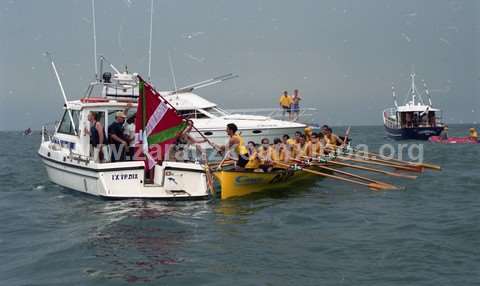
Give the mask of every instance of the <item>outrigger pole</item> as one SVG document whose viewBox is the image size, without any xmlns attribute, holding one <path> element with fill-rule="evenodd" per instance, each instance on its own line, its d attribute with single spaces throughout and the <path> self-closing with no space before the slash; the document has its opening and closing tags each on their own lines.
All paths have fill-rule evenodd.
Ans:
<svg viewBox="0 0 480 286">
<path fill-rule="evenodd" d="M 65 106 L 69 115 L 69 116 L 74 132 L 75 135 L 78 135 L 76 130 L 76 126 L 74 122 L 70 107 L 69 106 L 65 91 L 64 90 L 61 80 L 58 73 L 54 62 L 53 57 L 49 52 L 46 52 L 46 56 L 47 56 L 50 58 L 51 64 L 52 67 L 56 77 L 58 83 L 62 94 L 64 99 Z"/>
</svg>

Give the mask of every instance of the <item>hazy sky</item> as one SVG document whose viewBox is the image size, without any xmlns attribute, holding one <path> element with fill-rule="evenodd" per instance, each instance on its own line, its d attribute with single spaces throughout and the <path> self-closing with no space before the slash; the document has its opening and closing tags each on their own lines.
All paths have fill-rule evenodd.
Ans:
<svg viewBox="0 0 480 286">
<path fill-rule="evenodd" d="M 480 1 L 417 0 L 364 0 L 294 1 L 264 0 L 247 1 L 207 0 L 155 0 L 152 80 L 160 90 L 173 88 L 168 61 L 168 52 L 172 54 L 178 85 L 184 85 L 229 72 L 237 73 L 241 78 L 197 91 L 203 96 L 226 108 L 276 107 L 280 91 L 299 89 L 304 98 L 303 105 L 319 108 L 318 122 L 336 125 L 361 124 L 370 125 L 381 124 L 381 111 L 392 105 L 391 86 L 394 82 L 399 94 L 405 94 L 409 84 L 408 75 L 413 64 L 419 79 L 425 79 L 430 88 L 435 106 L 444 109 L 447 122 L 454 123 L 480 121 L 480 99 L 478 93 L 480 85 L 479 34 Z M 42 123 L 57 120 L 64 102 L 44 52 L 49 51 L 53 53 L 69 99 L 80 98 L 94 74 L 91 5 L 91 0 L 68 0 L 16 1 L 0 0 L 0 130 L 11 129 L 39 128 Z M 96 0 L 96 8 L 98 52 L 118 66 L 128 65 L 128 69 L 146 75 L 150 0 Z"/>
</svg>

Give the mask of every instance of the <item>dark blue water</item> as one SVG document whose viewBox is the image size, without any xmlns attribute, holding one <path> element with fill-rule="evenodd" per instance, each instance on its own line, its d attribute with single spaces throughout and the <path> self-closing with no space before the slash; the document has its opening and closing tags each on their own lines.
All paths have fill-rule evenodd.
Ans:
<svg viewBox="0 0 480 286">
<path fill-rule="evenodd" d="M 320 180 L 278 191 L 258 194 L 234 200 L 199 202 L 163 202 L 135 200 L 123 201 L 107 201 L 73 193 L 49 182 L 36 154 L 40 136 L 24 137 L 17 133 L 0 133 L 0 227 L 0 285 L 282 285 L 480 285 L 480 186 L 479 165 L 480 145 L 437 145 L 424 143 L 425 161 L 443 165 L 443 172 L 427 172 L 415 181 L 387 179 L 391 183 L 406 186 L 404 191 L 377 192 L 330 180 Z M 376 149 L 384 142 L 398 144 L 384 138 L 382 127 L 354 127 L 351 133 L 355 143 L 369 143 Z M 463 135 L 469 126 L 455 126 L 450 129 L 451 134 Z"/>
</svg>

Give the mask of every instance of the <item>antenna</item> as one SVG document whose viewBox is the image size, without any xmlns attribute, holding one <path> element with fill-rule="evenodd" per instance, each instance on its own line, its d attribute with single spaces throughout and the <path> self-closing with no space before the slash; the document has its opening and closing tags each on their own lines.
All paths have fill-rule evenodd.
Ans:
<svg viewBox="0 0 480 286">
<path fill-rule="evenodd" d="M 92 0 L 92 16 L 93 26 L 92 24 L 93 32 L 94 51 L 94 61 L 95 79 L 98 81 L 97 59 L 97 53 L 96 34 L 96 29 L 95 22 L 96 24 L 95 13 L 95 0 Z"/>
<path fill-rule="evenodd" d="M 170 69 L 172 76 L 174 87 L 175 92 L 177 89 L 177 87 L 175 75 L 172 61 L 170 51 L 168 54 L 169 59 Z"/>
<path fill-rule="evenodd" d="M 69 106 L 65 91 L 64 90 L 61 80 L 58 73 L 54 62 L 53 57 L 49 52 L 46 52 L 45 55 L 50 59 L 52 67 L 56 77 L 62 94 L 64 99 L 65 106 L 68 112 L 70 119 L 74 132 L 75 135 L 78 135 L 76 130 L 76 126 L 74 122 L 70 107 Z"/>
<path fill-rule="evenodd" d="M 148 81 L 151 82 L 151 64 L 152 56 L 151 58 L 152 46 L 152 40 L 153 22 L 154 1 L 152 0 L 151 0 L 150 13 L 150 27 L 149 44 L 149 48 L 148 53 L 149 57 L 148 62 Z"/>
<path fill-rule="evenodd" d="M 395 88 L 392 82 L 392 93 L 394 101 L 394 105 L 398 108 L 397 98 L 396 97 Z"/>
<path fill-rule="evenodd" d="M 430 106 L 433 106 L 432 103 L 430 94 L 426 84 L 425 80 L 422 80 L 423 82 L 424 87 L 425 91 L 425 93 L 427 96 L 429 103 Z"/>
</svg>

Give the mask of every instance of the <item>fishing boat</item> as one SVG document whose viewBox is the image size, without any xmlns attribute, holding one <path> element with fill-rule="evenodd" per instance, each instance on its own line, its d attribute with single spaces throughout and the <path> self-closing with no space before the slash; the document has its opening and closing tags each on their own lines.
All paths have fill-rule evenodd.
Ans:
<svg viewBox="0 0 480 286">
<path fill-rule="evenodd" d="M 230 170 L 223 170 L 213 173 L 220 185 L 221 191 L 221 199 L 226 199 L 243 196 L 258 192 L 275 189 L 278 189 L 290 186 L 295 183 L 306 179 L 309 177 L 315 177 L 310 173 L 304 172 L 299 169 L 289 168 L 288 169 L 280 168 L 269 172 L 242 171 Z"/>
<path fill-rule="evenodd" d="M 478 144 L 480 143 L 479 141 L 467 136 L 468 137 L 448 137 L 447 139 L 443 139 L 439 136 L 431 136 L 429 139 L 429 141 L 433 143 L 452 144 Z"/>
<path fill-rule="evenodd" d="M 432 101 L 428 90 L 424 81 L 424 86 L 425 90 L 423 95 L 416 87 L 415 80 L 415 73 L 410 74 L 411 84 L 406 101 L 404 105 L 398 105 L 394 88 L 392 87 L 393 98 L 395 107 L 389 108 L 383 111 L 383 121 L 386 132 L 389 137 L 398 140 L 410 139 L 421 140 L 428 140 L 429 136 L 439 136 L 445 125 L 442 120 L 441 110 L 433 107 Z M 424 100 L 424 94 L 428 98 L 428 102 Z"/>
<path fill-rule="evenodd" d="M 53 61 L 52 65 L 65 101 L 63 116 L 53 132 L 45 132 L 46 128 L 42 128 L 42 141 L 39 148 L 38 153 L 46 169 L 49 179 L 54 183 L 69 189 L 106 198 L 143 198 L 166 199 L 202 199 L 209 198 L 210 194 L 207 182 L 206 166 L 195 162 L 155 161 L 146 169 L 147 164 L 145 160 L 122 160 L 113 162 L 108 159 L 114 151 L 110 149 L 104 156 L 104 160 L 97 160 L 93 154 L 90 140 L 88 116 L 90 112 L 95 112 L 104 128 L 105 139 L 110 135 L 107 127 L 115 120 L 115 115 L 129 107 L 137 110 L 137 117 L 142 118 L 142 108 L 138 109 L 139 96 L 143 96 L 145 102 L 147 95 L 154 100 L 158 100 L 155 111 L 163 108 L 163 117 L 156 117 L 145 113 L 145 117 L 153 129 L 151 135 L 160 135 L 164 124 L 163 118 L 167 118 L 171 121 L 176 115 L 173 109 L 160 100 L 152 86 L 140 80 L 136 74 L 130 74 L 126 72 L 113 74 L 103 73 L 103 80 L 97 80 L 89 85 L 86 95 L 78 100 L 68 101 Z M 148 157 L 149 149 L 148 145 L 142 152 Z M 154 108 L 151 101 L 147 101 L 149 106 L 146 110 Z M 149 140 L 143 137 L 143 146 Z M 177 118 L 178 122 L 183 122 L 181 118 Z M 149 128 L 145 127 L 145 134 Z M 140 144 L 142 139 L 138 139 Z"/>
</svg>

